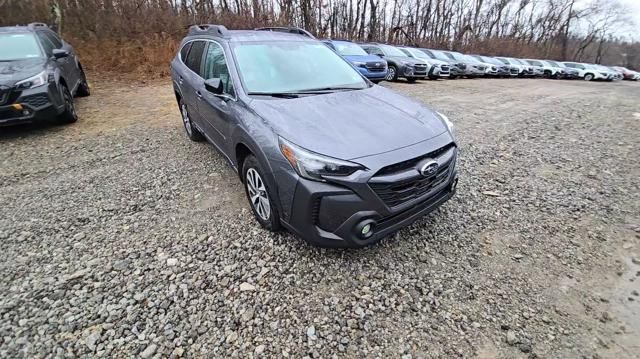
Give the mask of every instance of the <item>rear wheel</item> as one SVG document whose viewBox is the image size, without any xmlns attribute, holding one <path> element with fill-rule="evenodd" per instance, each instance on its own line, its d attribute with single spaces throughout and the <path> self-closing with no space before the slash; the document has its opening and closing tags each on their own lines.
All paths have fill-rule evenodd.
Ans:
<svg viewBox="0 0 640 359">
<path fill-rule="evenodd" d="M 271 190 L 265 181 L 264 172 L 261 166 L 257 160 L 253 155 L 249 155 L 245 160 L 242 168 L 246 194 L 255 217 L 262 227 L 271 231 L 278 231 L 281 227 L 279 213 L 274 201 L 274 197 Z"/>
<path fill-rule="evenodd" d="M 398 77 L 397 70 L 397 69 L 394 65 L 390 65 L 388 68 L 388 72 L 386 78 L 387 81 L 396 81 Z"/>
<path fill-rule="evenodd" d="M 183 99 L 180 99 L 179 102 L 183 123 L 186 132 L 188 136 L 192 141 L 199 142 L 203 141 L 204 137 L 200 131 L 193 125 L 187 106 Z"/>
<path fill-rule="evenodd" d="M 585 74 L 584 79 L 586 81 L 592 81 L 594 79 L 594 75 L 589 73 L 587 74 Z"/>
<path fill-rule="evenodd" d="M 76 92 L 76 95 L 80 97 L 86 97 L 90 96 L 90 88 L 87 79 L 86 75 L 83 69 L 82 68 L 80 69 L 81 73 L 81 82 Z"/>
<path fill-rule="evenodd" d="M 63 112 L 58 116 L 58 122 L 62 124 L 68 124 L 76 122 L 78 119 L 73 100 L 71 93 L 66 85 L 61 85 L 62 97 L 63 95 L 64 108 Z"/>
</svg>

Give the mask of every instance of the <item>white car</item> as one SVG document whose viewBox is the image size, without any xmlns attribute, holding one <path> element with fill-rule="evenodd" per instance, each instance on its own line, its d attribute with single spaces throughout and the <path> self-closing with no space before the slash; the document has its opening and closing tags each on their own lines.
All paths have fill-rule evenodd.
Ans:
<svg viewBox="0 0 640 359">
<path fill-rule="evenodd" d="M 508 65 L 511 67 L 511 71 L 516 68 L 517 74 L 514 75 L 516 76 L 527 76 L 530 68 L 531 73 L 533 72 L 533 68 L 524 64 L 520 63 L 517 59 L 506 57 L 496 57 L 496 59 L 500 61 L 506 65 Z M 512 73 L 513 76 L 513 71 Z"/>
<path fill-rule="evenodd" d="M 410 57 L 415 58 L 420 60 L 428 65 L 427 74 L 430 79 L 445 78 L 450 77 L 450 64 L 444 61 L 432 58 L 424 52 L 416 48 L 406 47 L 397 47 L 405 54 Z"/>
<path fill-rule="evenodd" d="M 578 70 L 578 77 L 583 79 L 587 81 L 598 80 L 609 80 L 609 73 L 598 70 L 597 68 L 590 64 L 581 63 L 573 62 L 562 62 L 566 67 Z"/>
<path fill-rule="evenodd" d="M 530 59 L 526 59 L 526 61 L 534 67 L 535 74 L 539 76 L 550 78 L 555 78 L 561 76 L 558 68 L 554 67 L 542 60 Z"/>
</svg>

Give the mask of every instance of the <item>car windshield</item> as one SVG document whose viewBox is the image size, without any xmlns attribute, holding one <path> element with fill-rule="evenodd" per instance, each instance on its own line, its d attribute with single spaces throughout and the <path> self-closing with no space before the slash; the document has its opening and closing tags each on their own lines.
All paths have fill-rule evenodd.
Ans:
<svg viewBox="0 0 640 359">
<path fill-rule="evenodd" d="M 557 62 L 549 60 L 546 61 L 546 62 L 555 67 L 560 67 L 560 68 L 564 67 L 563 65 Z"/>
<path fill-rule="evenodd" d="M 356 44 L 348 42 L 333 42 L 333 44 L 339 54 L 345 56 L 364 56 L 368 55 L 361 47 Z"/>
<path fill-rule="evenodd" d="M 436 59 L 447 61 L 451 60 L 447 55 L 439 51 L 433 50 L 427 50 L 429 51 L 434 55 Z"/>
<path fill-rule="evenodd" d="M 386 56 L 406 56 L 402 51 L 392 46 L 380 44 L 379 46 L 383 51 Z"/>
<path fill-rule="evenodd" d="M 510 64 L 510 63 L 507 59 L 503 58 L 496 58 L 504 64 Z"/>
<path fill-rule="evenodd" d="M 247 93 L 290 93 L 328 89 L 363 89 L 369 86 L 354 68 L 334 52 L 320 42 L 294 41 L 272 42 L 242 42 L 235 45 L 233 49 L 239 73 Z"/>
<path fill-rule="evenodd" d="M 411 48 L 405 48 L 406 52 L 407 51 L 415 57 L 417 58 L 426 59 L 430 59 L 432 58 L 425 53 L 417 49 Z"/>
<path fill-rule="evenodd" d="M 0 61 L 9 61 L 42 57 L 42 52 L 35 38 L 35 36 L 30 33 L 5 33 L 0 35 L 0 55 Z"/>
<path fill-rule="evenodd" d="M 473 57 L 468 55 L 464 55 L 464 58 L 463 56 L 462 61 L 465 61 L 469 63 L 481 63 L 477 59 Z"/>
</svg>

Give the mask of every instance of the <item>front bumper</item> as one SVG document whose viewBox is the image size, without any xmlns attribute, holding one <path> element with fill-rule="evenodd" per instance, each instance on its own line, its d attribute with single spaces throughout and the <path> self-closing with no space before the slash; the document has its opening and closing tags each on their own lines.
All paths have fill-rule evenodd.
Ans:
<svg viewBox="0 0 640 359">
<path fill-rule="evenodd" d="M 50 85 L 20 91 L 12 90 L 4 97 L 4 101 L 0 105 L 0 126 L 8 126 L 24 124 L 29 124 L 35 122 L 50 120 L 56 118 L 63 107 L 61 97 L 55 90 L 56 86 Z"/>
<path fill-rule="evenodd" d="M 458 180 L 455 164 L 457 157 L 457 149 L 455 149 L 451 167 L 447 169 L 446 177 L 437 185 L 421 196 L 400 205 L 389 207 L 369 185 L 367 181 L 350 184 L 353 189 L 343 185 L 298 179 L 288 222 L 283 223 L 287 228 L 313 245 L 324 247 L 342 247 L 355 248 L 369 245 L 410 224 L 440 206 L 455 194 Z M 360 231 L 364 223 L 372 224 L 372 235 L 364 237 Z"/>
<path fill-rule="evenodd" d="M 388 73 L 388 68 L 385 67 L 383 71 L 373 71 L 369 69 L 361 67 L 357 67 L 360 73 L 370 80 L 384 80 L 386 77 Z"/>
</svg>

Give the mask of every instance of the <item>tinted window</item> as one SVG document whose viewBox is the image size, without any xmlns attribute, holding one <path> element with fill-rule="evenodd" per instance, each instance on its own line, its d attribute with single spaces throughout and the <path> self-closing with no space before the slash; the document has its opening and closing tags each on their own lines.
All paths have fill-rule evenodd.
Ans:
<svg viewBox="0 0 640 359">
<path fill-rule="evenodd" d="M 367 54 L 361 47 L 354 43 L 346 42 L 334 42 L 334 44 L 333 44 L 335 48 L 338 53 L 344 56 L 361 55 L 365 55 Z"/>
<path fill-rule="evenodd" d="M 234 92 L 233 82 L 229 74 L 223 49 L 216 42 L 210 42 L 208 47 L 203 72 L 203 79 L 219 78 L 223 85 L 224 92 L 233 96 Z"/>
<path fill-rule="evenodd" d="M 54 33 L 50 32 L 46 31 L 48 32 L 42 32 L 43 35 L 47 37 L 54 46 L 54 47 L 58 49 L 62 48 L 62 42 Z"/>
<path fill-rule="evenodd" d="M 48 56 L 52 56 L 53 50 L 55 48 L 56 48 L 54 44 L 41 32 L 37 32 L 37 36 L 40 40 L 40 42 L 44 48 L 45 52 Z"/>
<path fill-rule="evenodd" d="M 202 58 L 206 44 L 206 42 L 202 41 L 195 41 L 192 45 L 185 63 L 187 67 L 188 67 L 193 71 L 201 76 L 202 76 L 201 69 Z"/>
<path fill-rule="evenodd" d="M 183 46 L 183 47 L 180 52 L 180 57 L 183 62 L 186 62 L 187 57 L 192 44 L 194 43 L 190 42 Z"/>
<path fill-rule="evenodd" d="M 0 33 L 0 52 L 0 61 L 7 61 L 31 58 L 35 58 L 42 57 L 42 52 L 35 37 L 30 33 L 16 33 L 12 34 L 6 33 Z"/>
</svg>

